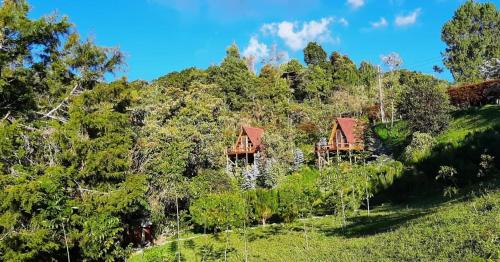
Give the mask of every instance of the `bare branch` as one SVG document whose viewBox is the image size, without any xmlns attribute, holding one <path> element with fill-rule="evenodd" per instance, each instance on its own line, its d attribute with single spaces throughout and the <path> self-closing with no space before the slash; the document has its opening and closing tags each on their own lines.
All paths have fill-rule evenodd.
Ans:
<svg viewBox="0 0 500 262">
<path fill-rule="evenodd" d="M 71 91 L 69 95 L 63 99 L 63 101 L 54 108 L 47 113 L 38 113 L 43 115 L 43 117 L 47 117 L 56 119 L 63 122 L 66 122 L 59 118 L 54 118 L 52 115 L 56 112 L 68 101 L 71 96 L 75 95 L 78 90 L 79 86 L 80 87 L 79 83 L 76 83 L 74 87 Z"/>
</svg>

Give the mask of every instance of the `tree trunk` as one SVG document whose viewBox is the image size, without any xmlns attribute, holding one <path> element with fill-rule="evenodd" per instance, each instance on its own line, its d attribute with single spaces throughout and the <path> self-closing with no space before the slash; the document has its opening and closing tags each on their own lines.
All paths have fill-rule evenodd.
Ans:
<svg viewBox="0 0 500 262">
<path fill-rule="evenodd" d="M 392 99 L 391 104 L 391 129 L 393 128 L 394 120 L 395 109 L 394 105 L 394 101 Z"/>
<path fill-rule="evenodd" d="M 178 262 L 182 261 L 181 260 L 181 255 L 180 238 L 180 230 L 179 213 L 178 198 L 176 194 L 176 203 L 175 201 L 176 207 L 176 211 L 177 229 L 177 244 L 178 258 Z"/>
<path fill-rule="evenodd" d="M 345 208 L 343 197 L 343 191 L 341 191 L 341 198 L 342 214 L 342 221 L 343 227 L 345 230 L 346 224 Z"/>
<path fill-rule="evenodd" d="M 379 101 L 380 109 L 381 119 L 384 124 L 386 122 L 385 117 L 384 107 L 383 98 L 383 94 L 381 82 L 381 70 L 379 65 L 378 68 L 378 81 L 379 97 Z"/>
<path fill-rule="evenodd" d="M 66 233 L 64 225 L 64 221 L 62 224 L 62 225 L 64 237 L 66 250 L 67 254 L 67 258 L 68 262 L 72 261 L 70 259 L 70 255 L 68 246 Z"/>
<path fill-rule="evenodd" d="M 226 242 L 224 252 L 224 261 L 227 262 L 227 252 L 229 241 L 229 237 L 228 233 L 229 229 L 227 226 L 225 234 L 226 236 Z"/>
<path fill-rule="evenodd" d="M 306 249 L 308 249 L 308 240 L 307 229 L 305 219 L 303 222 L 304 235 L 305 237 Z"/>
</svg>

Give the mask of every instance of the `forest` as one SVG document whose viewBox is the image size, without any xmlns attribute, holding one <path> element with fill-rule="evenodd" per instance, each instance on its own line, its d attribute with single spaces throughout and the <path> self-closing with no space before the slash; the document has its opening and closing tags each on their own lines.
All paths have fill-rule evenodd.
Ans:
<svg viewBox="0 0 500 262">
<path fill-rule="evenodd" d="M 284 259 L 252 242 L 252 230 L 276 234 L 274 225 L 284 225 L 284 230 L 298 239 L 294 250 L 306 250 L 309 255 L 295 254 L 296 261 L 367 260 L 361 253 L 346 256 L 363 244 L 351 242 L 342 257 L 320 256 L 333 247 L 343 246 L 355 232 L 357 224 L 383 229 L 387 219 L 377 220 L 378 215 L 394 212 L 412 216 L 407 204 L 417 200 L 426 201 L 456 201 L 456 206 L 436 208 L 463 215 L 453 218 L 475 232 L 468 235 L 438 212 L 434 213 L 437 225 L 454 227 L 449 248 L 435 252 L 448 257 L 426 256 L 425 249 L 438 244 L 427 231 L 404 231 L 405 240 L 422 248 L 413 258 L 398 244 L 398 235 L 389 235 L 382 240 L 395 252 L 392 257 L 374 250 L 385 248 L 370 236 L 366 239 L 372 248 L 363 249 L 377 260 L 457 260 L 494 261 L 500 259 L 499 223 L 500 127 L 500 13 L 494 3 L 464 2 L 442 29 L 443 61 L 455 80 L 451 82 L 423 73 L 402 69 L 403 58 L 396 52 L 381 57 L 383 67 L 362 61 L 358 66 L 345 54 L 324 49 L 319 43 L 310 42 L 303 51 L 305 61 L 286 60 L 275 50 L 257 71 L 253 57 L 244 57 L 236 44 L 228 46 L 223 61 L 204 69 L 194 67 L 167 74 L 152 81 L 105 80 L 125 66 L 125 55 L 117 48 L 102 47 L 80 35 L 68 17 L 51 14 L 37 19 L 29 18 L 30 4 L 23 0 L 3 0 L 0 10 L 0 260 L 5 261 L 136 261 L 263 261 Z M 326 143 L 338 118 L 355 119 L 364 131 L 355 135 L 364 141 L 364 149 L 333 157 L 327 164 L 319 166 L 316 145 Z M 228 151 L 246 126 L 262 128 L 261 151 L 252 156 L 251 164 L 244 158 L 229 158 Z M 340 238 L 319 238 L 314 229 L 329 226 L 339 229 L 332 234 Z M 407 206 L 394 211 L 382 211 L 385 204 Z M 278 253 L 282 240 L 273 242 Z M 417 241 L 414 234 L 429 237 Z M 206 238 L 201 245 L 194 237 Z M 436 73 L 446 69 L 435 66 Z M 463 216 L 474 220 L 462 221 Z"/>
</svg>

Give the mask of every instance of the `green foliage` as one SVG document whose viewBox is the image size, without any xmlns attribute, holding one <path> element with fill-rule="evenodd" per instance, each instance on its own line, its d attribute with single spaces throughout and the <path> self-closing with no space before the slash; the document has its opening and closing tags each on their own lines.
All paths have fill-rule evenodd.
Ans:
<svg viewBox="0 0 500 262">
<path fill-rule="evenodd" d="M 356 66 L 352 60 L 350 60 L 348 56 L 341 54 L 337 52 L 333 52 L 330 57 L 330 61 L 332 68 L 332 76 L 333 84 L 337 86 L 344 86 L 342 87 L 356 85 L 359 80 L 358 71 Z M 366 80 L 367 75 L 364 79 Z M 367 79 L 369 80 L 370 75 Z M 369 72 L 364 72 L 369 74 Z"/>
<path fill-rule="evenodd" d="M 255 210 L 255 214 L 259 217 L 263 225 L 265 225 L 267 220 L 276 212 L 278 206 L 277 195 L 275 191 L 273 190 L 257 189 L 255 192 L 256 197 L 254 206 Z"/>
<path fill-rule="evenodd" d="M 500 57 L 500 44 L 498 40 L 500 33 L 500 14 L 494 3 L 480 3 L 473 1 L 467 1 L 457 9 L 452 19 L 443 26 L 441 36 L 442 40 L 446 43 L 447 47 L 444 53 L 444 63 L 451 71 L 456 81 L 461 82 L 475 81 L 481 79 L 480 67 L 486 62 L 494 58 Z"/>
<path fill-rule="evenodd" d="M 402 156 L 403 160 L 409 163 L 417 163 L 430 155 L 432 148 L 436 143 L 435 139 L 432 135 L 425 133 L 415 132 L 409 145 L 405 149 Z"/>
<path fill-rule="evenodd" d="M 499 244 L 496 240 L 500 231 L 498 223 L 498 213 L 500 206 L 500 193 L 495 190 L 480 196 L 475 197 L 465 196 L 458 201 L 450 201 L 441 197 L 425 198 L 399 205 L 386 205 L 377 207 L 369 214 L 363 214 L 348 221 L 346 228 L 342 230 L 339 219 L 330 216 L 305 220 L 313 229 L 308 235 L 309 245 L 314 248 L 306 249 L 304 236 L 302 232 L 302 221 L 290 224 L 272 225 L 252 229 L 245 235 L 252 241 L 245 241 L 242 232 L 234 232 L 230 234 L 231 251 L 228 256 L 228 261 L 241 261 L 245 259 L 245 250 L 249 251 L 248 260 L 297 261 L 371 261 L 375 260 L 408 261 L 416 260 L 423 261 L 433 261 L 437 260 L 448 261 L 485 261 L 498 259 Z M 225 242 L 215 236 L 195 235 L 192 240 L 184 241 L 185 245 L 189 244 L 193 249 L 184 248 L 186 260 L 202 260 L 199 251 L 209 245 L 216 259 L 224 259 L 216 254 L 225 247 Z M 139 253 L 130 258 L 130 262 L 149 261 L 157 261 L 147 258 L 153 254 L 166 256 L 173 253 L 170 243 L 144 250 L 144 255 Z"/>
<path fill-rule="evenodd" d="M 406 121 L 413 132 L 418 131 L 428 133 L 438 133 L 444 130 L 448 125 L 450 118 L 449 112 L 450 108 L 447 96 L 443 87 L 439 85 L 439 82 L 433 78 L 428 76 L 420 76 L 422 77 L 414 78 L 413 80 L 403 92 L 402 97 L 398 104 L 398 110 Z"/>
<path fill-rule="evenodd" d="M 194 201 L 190 207 L 190 212 L 194 222 L 204 227 L 220 231 L 235 227 L 240 226 L 245 218 L 245 205 L 244 201 L 240 195 L 231 193 L 224 193 L 222 194 L 209 194 Z"/>
<path fill-rule="evenodd" d="M 220 66 L 214 66 L 208 69 L 209 77 L 209 83 L 217 84 L 223 94 L 224 102 L 233 110 L 241 110 L 248 99 L 255 95 L 251 92 L 255 80 L 255 77 L 248 68 L 244 60 L 240 56 L 237 46 L 234 44 L 227 49 L 227 54 Z"/>
<path fill-rule="evenodd" d="M 304 55 L 304 60 L 307 65 L 311 66 L 311 65 L 315 66 L 319 66 L 326 62 L 327 54 L 319 44 L 315 42 L 309 42 L 307 46 L 305 47 L 303 51 Z"/>
</svg>

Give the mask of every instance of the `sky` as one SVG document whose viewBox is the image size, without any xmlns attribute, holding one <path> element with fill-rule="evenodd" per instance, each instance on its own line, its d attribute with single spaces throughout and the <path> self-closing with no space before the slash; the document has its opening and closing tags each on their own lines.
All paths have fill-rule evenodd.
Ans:
<svg viewBox="0 0 500 262">
<path fill-rule="evenodd" d="M 303 62 L 302 49 L 311 41 L 319 42 L 328 54 L 334 51 L 347 55 L 355 62 L 368 61 L 376 65 L 382 64 L 381 56 L 393 52 L 398 52 L 403 60 L 402 68 L 433 74 L 444 79 L 453 80 L 447 69 L 442 75 L 432 72 L 432 65 L 442 66 L 441 52 L 445 50 L 445 45 L 440 39 L 441 28 L 451 17 L 464 0 L 264 0 L 82 0 L 78 1 L 62 0 L 31 0 L 31 17 L 36 18 L 48 14 L 67 15 L 82 36 L 92 38 L 99 46 L 118 47 L 126 54 L 126 67 L 118 76 L 126 75 L 129 80 L 152 80 L 171 72 L 191 67 L 205 68 L 221 62 L 225 55 L 225 49 L 233 43 L 237 44 L 242 55 L 253 56 L 259 61 L 266 60 L 274 49 L 289 59 L 296 58 Z M 500 0 L 493 0 L 498 7 Z"/>
</svg>

